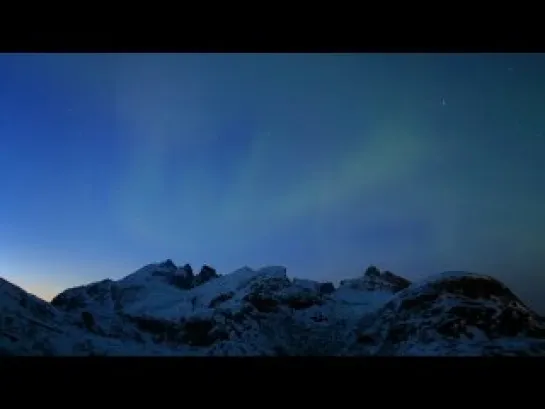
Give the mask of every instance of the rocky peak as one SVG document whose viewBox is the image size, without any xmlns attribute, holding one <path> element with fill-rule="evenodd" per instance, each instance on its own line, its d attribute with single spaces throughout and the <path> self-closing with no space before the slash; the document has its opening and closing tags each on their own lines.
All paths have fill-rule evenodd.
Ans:
<svg viewBox="0 0 545 409">
<path fill-rule="evenodd" d="M 177 269 L 175 273 L 171 278 L 170 281 L 171 284 L 181 289 L 189 289 L 193 287 L 194 281 L 194 276 L 192 268 L 189 264 L 186 264 L 182 267 Z"/>
<path fill-rule="evenodd" d="M 395 293 L 408 287 L 412 283 L 408 280 L 388 271 L 381 272 L 376 266 L 369 266 L 366 270 L 363 276 L 353 279 L 340 281 L 340 285 L 343 286 L 358 290 L 371 291 L 389 291 Z"/>
<path fill-rule="evenodd" d="M 168 259 L 158 264 L 158 268 L 159 267 L 163 269 L 175 271 L 178 267 L 175 264 L 171 259 Z"/>
<path fill-rule="evenodd" d="M 380 275 L 380 271 L 376 266 L 372 265 L 366 269 L 366 270 L 364 274 L 365 277 L 379 277 Z"/>
<path fill-rule="evenodd" d="M 215 269 L 207 265 L 204 265 L 201 269 L 199 273 L 195 278 L 196 285 L 202 284 L 213 279 L 218 277 L 218 275 Z"/>
<path fill-rule="evenodd" d="M 182 269 L 188 276 L 193 277 L 193 270 L 191 266 L 191 265 L 186 263 L 182 268 Z"/>
</svg>

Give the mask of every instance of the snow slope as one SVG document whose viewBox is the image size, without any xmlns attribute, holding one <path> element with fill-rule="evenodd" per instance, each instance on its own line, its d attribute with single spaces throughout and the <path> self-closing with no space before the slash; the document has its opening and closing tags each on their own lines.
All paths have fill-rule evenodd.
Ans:
<svg viewBox="0 0 545 409">
<path fill-rule="evenodd" d="M 22 355 L 189 355 L 197 356 L 250 355 L 278 356 L 285 355 L 431 355 L 543 354 L 544 327 L 542 318 L 528 308 L 502 284 L 490 277 L 463 272 L 445 273 L 413 284 L 394 274 L 369 268 L 361 277 L 341 282 L 337 289 L 332 284 L 288 278 L 285 267 L 273 266 L 255 270 L 245 267 L 221 277 L 207 265 L 195 276 L 189 266 L 178 267 L 170 260 L 145 266 L 118 281 L 106 280 L 66 290 L 47 303 L 4 280 L 0 280 L 0 353 Z"/>
</svg>

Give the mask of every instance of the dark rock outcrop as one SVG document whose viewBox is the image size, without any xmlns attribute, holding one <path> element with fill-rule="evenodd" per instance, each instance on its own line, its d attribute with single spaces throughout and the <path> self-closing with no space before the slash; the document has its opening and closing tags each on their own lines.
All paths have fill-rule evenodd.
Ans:
<svg viewBox="0 0 545 409">
<path fill-rule="evenodd" d="M 361 290 L 374 291 L 390 291 L 395 293 L 408 287 L 411 283 L 409 280 L 394 274 L 388 271 L 382 272 L 375 266 L 371 266 L 366 271 L 363 277 L 359 277 L 354 279 L 346 280 L 341 281 L 339 285 Z"/>
<path fill-rule="evenodd" d="M 372 265 L 367 268 L 365 272 L 365 276 L 370 277 L 379 277 L 380 275 L 380 271 L 376 266 Z"/>
<path fill-rule="evenodd" d="M 94 331 L 95 321 L 93 316 L 90 312 L 86 311 L 82 311 L 81 314 L 81 318 L 84 325 L 89 331 Z"/>
<path fill-rule="evenodd" d="M 172 276 L 170 280 L 171 284 L 181 289 L 187 290 L 193 287 L 195 283 L 195 277 L 192 268 L 189 264 L 185 264 L 181 269 L 177 269 Z"/>
<path fill-rule="evenodd" d="M 195 285 L 200 285 L 205 283 L 213 279 L 218 277 L 218 275 L 215 269 L 207 265 L 204 265 L 201 269 L 199 273 L 195 278 Z"/>
<path fill-rule="evenodd" d="M 333 283 L 329 282 L 325 282 L 327 283 L 321 283 L 319 289 L 320 293 L 323 294 L 330 294 L 334 292 L 335 290 Z"/>
<path fill-rule="evenodd" d="M 189 276 L 193 278 L 194 277 L 193 270 L 190 264 L 185 264 L 182 268 L 186 273 Z"/>
</svg>

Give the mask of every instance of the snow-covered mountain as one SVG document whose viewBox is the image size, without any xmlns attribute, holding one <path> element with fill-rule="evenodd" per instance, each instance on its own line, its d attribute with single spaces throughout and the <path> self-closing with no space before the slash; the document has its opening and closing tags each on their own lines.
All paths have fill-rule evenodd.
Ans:
<svg viewBox="0 0 545 409">
<path fill-rule="evenodd" d="M 153 355 L 191 356 L 260 355 L 266 356 L 341 355 L 356 356 L 385 355 L 545 355 L 545 320 L 527 307 L 506 287 L 492 277 L 464 272 L 446 272 L 414 284 L 394 274 L 370 266 L 362 277 L 342 281 L 337 289 L 332 284 L 288 278 L 284 267 L 268 267 L 256 270 L 245 267 L 226 275 L 218 275 L 213 268 L 205 266 L 195 275 L 189 265 L 179 267 L 168 260 L 146 266 L 118 281 L 106 280 L 66 290 L 48 303 L 0 278 L 0 354 L 17 355 Z"/>
</svg>

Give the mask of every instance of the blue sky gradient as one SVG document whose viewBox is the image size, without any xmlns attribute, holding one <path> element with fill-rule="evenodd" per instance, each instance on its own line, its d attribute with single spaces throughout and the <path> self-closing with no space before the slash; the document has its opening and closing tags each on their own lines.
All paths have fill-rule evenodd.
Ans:
<svg viewBox="0 0 545 409">
<path fill-rule="evenodd" d="M 545 55 L 541 54 L 299 54 L 1 54 L 0 59 L 0 171 L 2 187 L 0 206 L 0 275 L 48 300 L 64 288 L 109 277 L 117 279 L 150 262 L 171 258 L 177 263 L 210 264 L 224 274 L 244 265 L 284 264 L 292 276 L 333 281 L 358 275 L 371 262 L 413 280 L 443 270 L 464 269 L 496 275 L 536 307 L 545 289 L 543 270 L 545 259 L 545 164 Z"/>
</svg>

